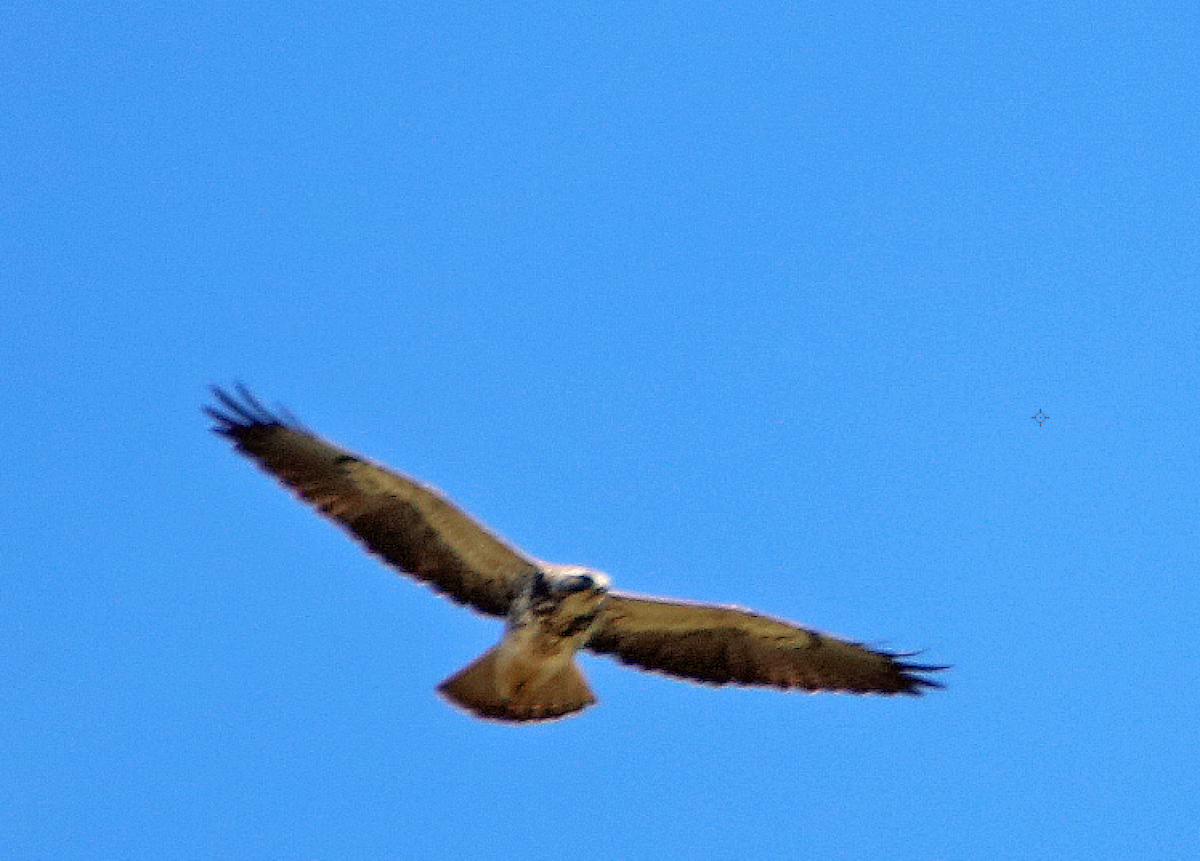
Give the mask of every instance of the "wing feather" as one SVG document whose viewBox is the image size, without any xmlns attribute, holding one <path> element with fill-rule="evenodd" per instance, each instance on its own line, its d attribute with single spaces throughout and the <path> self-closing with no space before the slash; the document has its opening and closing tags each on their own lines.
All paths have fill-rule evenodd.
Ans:
<svg viewBox="0 0 1200 861">
<path fill-rule="evenodd" d="M 505 616 L 524 579 L 535 570 L 535 562 L 494 535 L 433 488 L 349 452 L 304 429 L 289 415 L 271 413 L 243 387 L 237 386 L 237 398 L 216 387 L 212 389 L 219 405 L 204 410 L 216 423 L 213 430 L 231 440 L 236 448 L 325 516 L 340 524 L 376 555 L 456 601 L 491 615 Z"/>
<path fill-rule="evenodd" d="M 695 603 L 613 592 L 604 608 L 598 627 L 585 647 L 596 653 L 613 655 L 624 663 L 686 679 L 713 684 L 733 684 L 881 694 L 921 694 L 923 689 L 943 687 L 939 682 L 921 675 L 947 668 L 904 661 L 908 655 L 879 651 L 738 607 Z"/>
</svg>

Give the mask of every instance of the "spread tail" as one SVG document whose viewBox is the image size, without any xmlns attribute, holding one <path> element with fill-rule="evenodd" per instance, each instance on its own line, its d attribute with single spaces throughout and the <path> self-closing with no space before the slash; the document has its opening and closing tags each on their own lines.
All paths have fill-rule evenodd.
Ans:
<svg viewBox="0 0 1200 861">
<path fill-rule="evenodd" d="M 446 698 L 479 716 L 508 721 L 535 721 L 557 718 L 579 711 L 596 701 L 584 677 L 573 661 L 541 683 L 523 683 L 519 680 L 500 680 L 497 646 L 484 653 L 481 657 L 440 684 L 437 690 Z"/>
</svg>

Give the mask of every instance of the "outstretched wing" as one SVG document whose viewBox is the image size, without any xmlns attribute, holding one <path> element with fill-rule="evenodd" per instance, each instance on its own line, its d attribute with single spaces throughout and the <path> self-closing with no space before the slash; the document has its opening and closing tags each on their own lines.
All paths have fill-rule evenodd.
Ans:
<svg viewBox="0 0 1200 861">
<path fill-rule="evenodd" d="M 882 652 L 733 606 L 710 605 L 613 593 L 605 606 L 596 630 L 585 647 L 594 652 L 614 655 L 624 663 L 698 682 L 799 688 L 810 691 L 845 691 L 857 693 L 920 694 L 923 688 L 942 688 L 941 684 L 920 674 L 947 669 L 943 667 L 905 662 L 906 655 Z"/>
<path fill-rule="evenodd" d="M 420 579 L 454 600 L 488 614 L 505 616 L 523 581 L 536 569 L 535 562 L 498 538 L 432 488 L 351 453 L 300 427 L 293 418 L 272 414 L 241 386 L 237 398 L 214 386 L 218 405 L 204 410 L 217 423 L 212 430 L 232 440 L 236 448 L 326 516 L 343 526 L 369 549 L 400 570 Z"/>
</svg>

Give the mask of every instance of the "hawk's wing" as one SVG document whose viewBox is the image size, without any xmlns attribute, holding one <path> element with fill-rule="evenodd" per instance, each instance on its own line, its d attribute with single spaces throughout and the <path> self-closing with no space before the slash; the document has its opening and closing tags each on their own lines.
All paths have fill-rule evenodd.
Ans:
<svg viewBox="0 0 1200 861">
<path fill-rule="evenodd" d="M 218 388 L 212 389 L 220 405 L 204 409 L 217 423 L 213 430 L 233 441 L 236 448 L 325 515 L 340 524 L 372 551 L 396 567 L 460 602 L 492 615 L 505 616 L 525 577 L 536 570 L 535 562 L 496 537 L 434 489 L 346 451 L 301 428 L 291 417 L 273 415 L 243 388 L 238 387 L 239 400 Z"/>
<path fill-rule="evenodd" d="M 923 688 L 942 685 L 919 674 L 945 669 L 945 667 L 904 662 L 905 655 L 872 650 L 866 647 L 733 606 L 712 605 L 636 596 L 614 592 L 602 612 L 598 626 L 585 647 L 594 652 L 614 655 L 623 662 L 686 679 L 715 684 L 727 683 L 863 693 L 920 694 Z"/>
</svg>

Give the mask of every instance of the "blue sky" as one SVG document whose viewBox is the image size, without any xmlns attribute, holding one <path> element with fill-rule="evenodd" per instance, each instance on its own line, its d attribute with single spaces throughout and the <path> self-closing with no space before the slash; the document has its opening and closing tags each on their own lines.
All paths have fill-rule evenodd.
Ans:
<svg viewBox="0 0 1200 861">
<path fill-rule="evenodd" d="M 0 236 L 5 524 L 0 613 L 0 855 L 9 858 L 643 858 L 1106 859 L 1196 856 L 1200 474 L 1197 9 L 1190 3 L 801 4 L 299 4 L 8 4 L 0 13 Z M 501 628 L 386 570 L 229 451 L 199 412 L 208 384 L 240 381 L 340 443 L 432 482 L 533 555 L 604 569 L 621 589 L 744 604 L 832 632 L 953 664 L 946 691 L 905 700 L 704 688 L 582 659 L 601 704 L 573 719 L 529 728 L 476 722 L 442 703 L 433 687 L 496 641 Z"/>
</svg>

